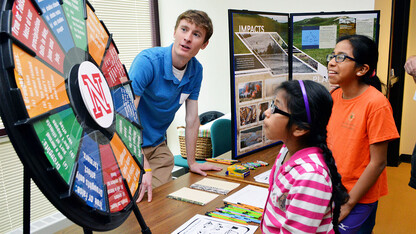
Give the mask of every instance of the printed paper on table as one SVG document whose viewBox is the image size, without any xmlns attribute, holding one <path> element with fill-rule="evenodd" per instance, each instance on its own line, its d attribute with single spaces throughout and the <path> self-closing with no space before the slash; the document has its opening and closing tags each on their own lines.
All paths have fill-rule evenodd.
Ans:
<svg viewBox="0 0 416 234">
<path fill-rule="evenodd" d="M 231 191 L 236 188 L 241 184 L 237 183 L 236 183 L 218 180 L 207 178 L 205 178 L 191 185 L 190 187 L 194 189 L 197 189 L 206 191 L 225 195 L 229 193 Z"/>
</svg>

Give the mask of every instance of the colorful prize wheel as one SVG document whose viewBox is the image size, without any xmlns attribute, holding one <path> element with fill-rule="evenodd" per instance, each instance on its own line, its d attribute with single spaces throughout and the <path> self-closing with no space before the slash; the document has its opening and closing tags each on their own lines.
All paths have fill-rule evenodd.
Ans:
<svg viewBox="0 0 416 234">
<path fill-rule="evenodd" d="M 125 68 L 119 60 L 117 48 L 103 22 L 98 19 L 91 5 L 82 0 L 4 0 L 1 7 L 0 72 L 0 112 L 9 137 L 25 168 L 39 188 L 55 207 L 71 220 L 88 230 L 104 231 L 116 228 L 129 216 L 135 204 L 142 175 L 141 130 L 139 118 L 133 102 L 132 88 Z"/>
</svg>

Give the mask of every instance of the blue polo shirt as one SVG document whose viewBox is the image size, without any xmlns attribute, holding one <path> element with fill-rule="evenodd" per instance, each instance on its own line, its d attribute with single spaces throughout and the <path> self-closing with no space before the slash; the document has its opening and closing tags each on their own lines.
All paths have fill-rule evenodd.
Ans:
<svg viewBox="0 0 416 234">
<path fill-rule="evenodd" d="M 132 85 L 134 94 L 140 97 L 138 111 L 143 129 L 143 147 L 152 146 L 156 146 L 165 140 L 165 132 L 173 120 L 176 112 L 185 101 L 188 98 L 193 100 L 197 100 L 199 95 L 202 79 L 202 66 L 194 56 L 188 63 L 186 71 L 181 81 L 174 76 L 172 70 L 172 45 L 168 47 L 157 47 L 144 50 L 136 56 L 129 70 L 129 76 L 132 81 Z"/>
</svg>

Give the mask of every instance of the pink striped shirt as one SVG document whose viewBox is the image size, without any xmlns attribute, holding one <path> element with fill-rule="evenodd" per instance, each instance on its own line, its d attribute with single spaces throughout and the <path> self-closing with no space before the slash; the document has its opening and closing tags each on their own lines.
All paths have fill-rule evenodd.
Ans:
<svg viewBox="0 0 416 234">
<path fill-rule="evenodd" d="M 332 194 L 332 183 L 330 178 L 329 171 L 323 158 L 322 151 L 320 148 L 316 147 L 305 148 L 295 153 L 285 164 L 281 164 L 287 152 L 287 148 L 284 144 L 277 157 L 269 179 L 269 195 L 265 207 L 261 227 L 263 233 L 334 233 L 332 222 L 332 210 L 330 206 L 330 201 Z"/>
</svg>

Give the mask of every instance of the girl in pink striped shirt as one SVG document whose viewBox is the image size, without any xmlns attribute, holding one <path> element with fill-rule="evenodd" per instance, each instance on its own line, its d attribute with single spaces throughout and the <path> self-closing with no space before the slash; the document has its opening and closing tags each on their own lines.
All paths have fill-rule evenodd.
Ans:
<svg viewBox="0 0 416 234">
<path fill-rule="evenodd" d="M 261 228 L 264 233 L 338 233 L 338 219 L 340 212 L 340 206 L 348 200 L 348 194 L 341 182 L 341 178 L 338 172 L 331 152 L 328 148 L 326 142 L 326 127 L 331 114 L 332 106 L 332 98 L 324 86 L 312 81 L 293 80 L 282 83 L 277 89 L 276 97 L 265 114 L 264 127 L 267 138 L 273 140 L 279 140 L 284 143 L 277 157 L 272 169 L 269 181 L 269 195 L 264 210 Z"/>
</svg>

